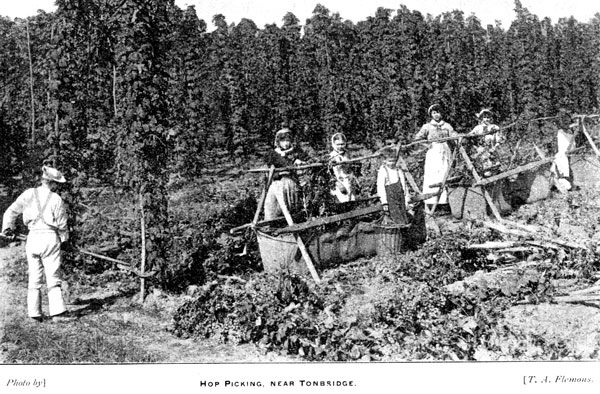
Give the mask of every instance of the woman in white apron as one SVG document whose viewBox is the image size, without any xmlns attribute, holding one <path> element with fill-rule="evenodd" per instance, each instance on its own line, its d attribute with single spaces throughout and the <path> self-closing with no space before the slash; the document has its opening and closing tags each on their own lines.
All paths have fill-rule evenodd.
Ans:
<svg viewBox="0 0 600 394">
<path fill-rule="evenodd" d="M 423 194 L 434 193 L 439 193 L 439 186 L 435 187 L 430 186 L 434 184 L 441 183 L 450 166 L 451 149 L 448 142 L 432 142 L 426 154 L 424 170 L 423 185 Z M 434 104 L 428 108 L 428 114 L 432 117 L 431 121 L 425 124 L 415 136 L 415 140 L 427 139 L 429 141 L 458 135 L 450 124 L 442 120 L 442 114 L 440 104 Z M 437 204 L 442 205 L 448 203 L 446 190 L 442 190 L 441 193 L 436 196 L 428 198 L 425 203 L 430 205 Z"/>
<path fill-rule="evenodd" d="M 571 178 L 569 158 L 566 153 L 574 147 L 574 131 L 577 127 L 577 123 L 571 123 L 571 116 L 562 108 L 558 116 L 557 149 L 552 165 L 551 170 L 555 177 L 555 185 L 560 192 L 563 193 L 571 189 L 570 176 Z"/>
</svg>

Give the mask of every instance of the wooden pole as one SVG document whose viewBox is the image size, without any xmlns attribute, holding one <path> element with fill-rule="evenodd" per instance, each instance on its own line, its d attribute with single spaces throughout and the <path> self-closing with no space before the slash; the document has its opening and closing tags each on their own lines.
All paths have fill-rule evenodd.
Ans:
<svg viewBox="0 0 600 394">
<path fill-rule="evenodd" d="M 309 254 L 305 244 L 301 237 L 296 233 L 294 233 L 294 237 L 299 248 L 310 273 L 316 283 L 320 283 L 320 279 Z M 287 222 L 291 226 L 295 224 L 282 196 L 280 194 L 276 194 L 276 197 L 282 211 Z"/>
<path fill-rule="evenodd" d="M 273 234 L 278 235 L 284 233 L 294 233 L 329 224 L 334 223 L 353 218 L 375 213 L 382 210 L 381 204 L 377 204 L 377 205 L 365 208 L 358 209 L 348 212 L 328 217 L 319 218 L 308 222 L 290 225 L 288 227 L 276 230 Z"/>
<path fill-rule="evenodd" d="M 381 153 L 374 153 L 374 154 L 351 159 L 339 162 L 331 163 L 320 163 L 322 162 L 313 163 L 297 166 L 291 166 L 285 167 L 275 168 L 275 173 L 286 171 L 299 170 L 315 168 L 323 167 L 328 166 L 336 166 L 345 165 L 351 163 L 358 162 L 379 157 L 381 156 Z M 241 172 L 248 173 L 258 173 L 269 172 L 271 168 L 255 168 L 253 169 L 244 170 Z"/>
<path fill-rule="evenodd" d="M 116 66 L 113 65 L 113 85 L 112 87 L 113 103 L 114 117 L 117 117 L 117 108 L 116 89 L 116 79 L 117 75 L 116 70 Z"/>
<path fill-rule="evenodd" d="M 520 166 L 508 171 L 483 179 L 479 177 L 479 180 L 476 179 L 474 186 L 483 186 L 492 183 L 496 182 L 499 180 L 504 179 L 517 174 L 534 169 L 542 165 L 552 162 L 555 159 L 552 157 L 548 157 L 535 162 L 530 163 Z"/>
<path fill-rule="evenodd" d="M 471 171 L 474 178 L 477 183 L 481 182 L 481 178 L 477 172 L 466 151 L 462 145 L 458 148 L 468 169 Z M 496 219 L 500 221 L 502 218 L 489 193 L 484 186 L 482 186 L 484 197 Z"/>
<path fill-rule="evenodd" d="M 29 19 L 27 19 L 26 27 L 27 39 L 27 43 L 29 63 L 30 84 L 31 106 L 31 143 L 35 144 L 36 139 L 35 132 L 35 107 L 34 92 L 33 69 L 32 60 L 30 39 L 29 24 Z"/>
<path fill-rule="evenodd" d="M 145 233 L 146 231 L 144 210 L 143 199 L 141 193 L 139 197 L 140 211 L 141 235 L 141 264 L 140 271 L 142 275 L 145 273 L 146 257 L 146 237 Z M 145 278 L 141 276 L 140 281 L 140 303 L 143 303 L 145 298 Z"/>
<path fill-rule="evenodd" d="M 397 164 L 401 169 L 403 171 L 407 181 L 415 193 L 419 195 L 421 194 L 421 191 L 415 181 L 411 174 L 405 161 L 398 151 L 397 160 Z M 426 213 L 429 214 L 430 212 L 427 206 L 427 204 L 426 203 L 424 208 Z"/>
<path fill-rule="evenodd" d="M 251 226 L 253 229 L 259 221 L 260 213 L 262 212 L 268 191 L 273 179 L 275 168 L 275 166 L 271 166 L 268 175 L 267 179 L 265 184 L 259 201 L 257 207 Z"/>
<path fill-rule="evenodd" d="M 508 168 L 512 167 L 512 165 L 518 153 L 518 150 L 522 140 L 522 138 L 521 138 L 518 140 L 513 153 L 510 159 L 510 161 L 508 167 Z"/>
<path fill-rule="evenodd" d="M 600 152 L 597 147 L 592 138 L 585 127 L 584 120 L 583 118 L 579 118 L 579 123 L 581 131 L 583 132 L 589 143 L 594 151 L 596 155 L 600 157 Z"/>
</svg>

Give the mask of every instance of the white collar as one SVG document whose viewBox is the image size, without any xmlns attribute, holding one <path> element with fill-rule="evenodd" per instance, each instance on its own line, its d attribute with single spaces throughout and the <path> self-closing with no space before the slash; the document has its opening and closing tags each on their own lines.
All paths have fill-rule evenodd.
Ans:
<svg viewBox="0 0 600 394">
<path fill-rule="evenodd" d="M 286 150 L 282 150 L 280 147 L 276 147 L 275 150 L 280 156 L 284 157 L 288 154 L 292 152 L 294 149 L 294 147 L 290 147 L 290 148 Z"/>
</svg>

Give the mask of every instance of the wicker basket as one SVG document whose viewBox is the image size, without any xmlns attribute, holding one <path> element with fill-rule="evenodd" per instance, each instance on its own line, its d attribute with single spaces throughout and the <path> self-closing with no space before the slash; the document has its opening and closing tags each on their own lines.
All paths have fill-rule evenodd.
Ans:
<svg viewBox="0 0 600 394">
<path fill-rule="evenodd" d="M 414 249 L 426 241 L 427 235 L 425 220 L 424 206 L 421 202 L 415 209 L 415 211 L 410 219 L 411 225 L 406 225 L 391 223 L 381 223 L 376 226 L 378 231 L 377 248 L 377 255 L 384 258 L 393 258 L 409 249 Z"/>
<path fill-rule="evenodd" d="M 385 258 L 393 258 L 405 250 L 405 243 L 406 237 L 402 235 L 406 226 L 392 225 L 379 225 L 378 229 L 377 256 Z"/>
</svg>

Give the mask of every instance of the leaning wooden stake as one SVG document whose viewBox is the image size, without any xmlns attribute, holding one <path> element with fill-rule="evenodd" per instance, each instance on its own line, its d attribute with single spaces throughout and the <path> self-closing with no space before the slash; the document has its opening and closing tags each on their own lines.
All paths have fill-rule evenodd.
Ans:
<svg viewBox="0 0 600 394">
<path fill-rule="evenodd" d="M 273 179 L 275 168 L 275 166 L 271 166 L 269 170 L 268 176 L 259 201 L 257 207 L 253 220 L 250 227 L 255 227 L 259 220 L 260 214 L 264 206 L 267 194 Z"/>
<path fill-rule="evenodd" d="M 314 265 L 302 238 L 296 233 L 294 233 L 294 237 L 304 259 L 310 273 L 316 283 L 320 283 L 320 278 L 314 266 Z M 282 196 L 277 193 L 276 197 L 280 207 L 285 217 L 287 222 L 291 226 L 295 224 Z"/>
<path fill-rule="evenodd" d="M 141 224 L 141 264 L 140 271 L 142 275 L 145 273 L 146 255 L 145 224 L 145 217 L 144 212 L 143 199 L 140 194 L 139 204 L 140 202 L 140 212 L 141 216 L 140 220 Z M 145 278 L 141 276 L 140 281 L 140 302 L 143 303 L 145 298 Z"/>
<path fill-rule="evenodd" d="M 587 139 L 592 148 L 597 156 L 600 157 L 600 151 L 594 142 L 592 138 L 588 132 L 585 127 L 584 120 L 585 119 L 581 118 L 579 120 L 580 129 Z"/>
<path fill-rule="evenodd" d="M 477 172 L 466 151 L 462 145 L 458 147 L 461 154 L 466 165 L 471 172 L 477 184 L 483 180 Z M 482 188 L 484 197 L 496 219 L 500 221 L 502 218 L 489 193 L 483 185 Z"/>
<path fill-rule="evenodd" d="M 413 190 L 417 195 L 421 195 L 421 191 L 416 183 L 409 170 L 406 162 L 398 150 L 397 160 L 397 164 L 403 172 L 409 184 Z M 430 211 L 428 208 L 426 203 L 424 207 L 426 213 L 430 215 Z"/>
</svg>

